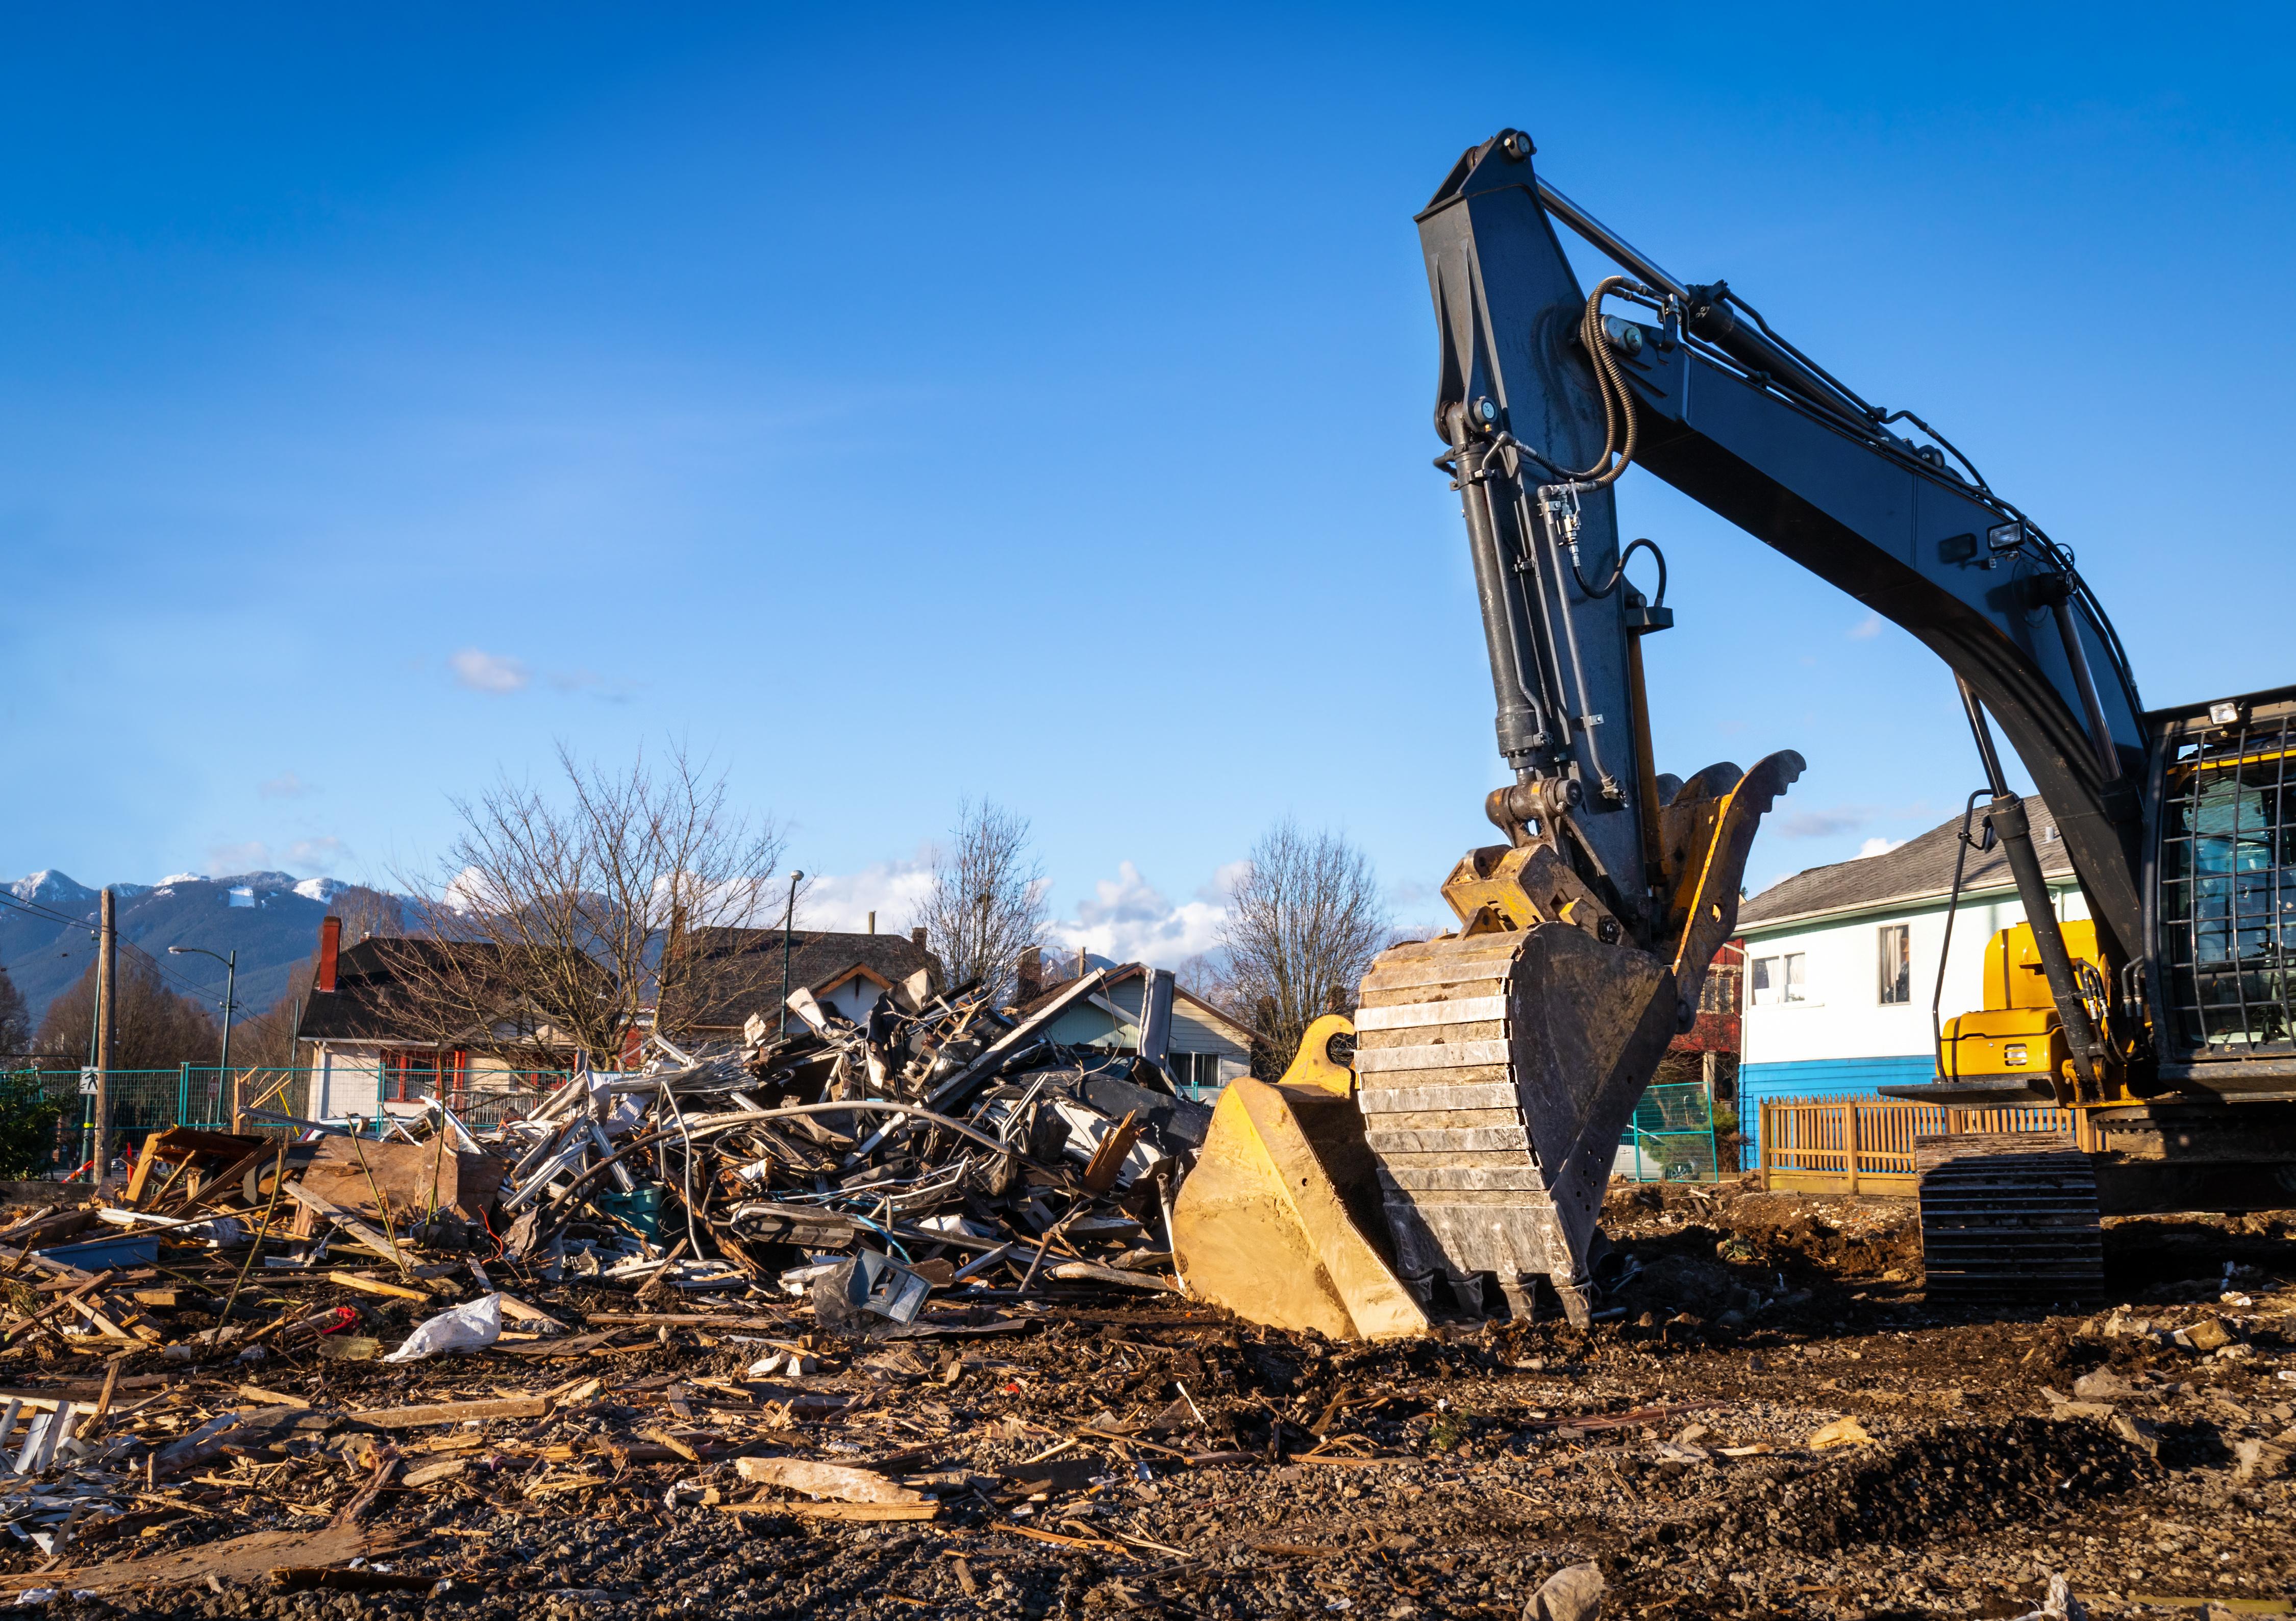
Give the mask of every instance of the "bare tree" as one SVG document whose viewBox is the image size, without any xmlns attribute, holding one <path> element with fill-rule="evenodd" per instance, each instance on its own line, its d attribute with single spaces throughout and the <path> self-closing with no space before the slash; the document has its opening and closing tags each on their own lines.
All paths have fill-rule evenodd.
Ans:
<svg viewBox="0 0 2296 1621">
<path fill-rule="evenodd" d="M 0 1060 L 18 1059 L 27 1052 L 33 1035 L 27 1005 L 21 994 L 13 984 L 4 967 L 0 967 Z"/>
<path fill-rule="evenodd" d="M 394 950 L 394 970 L 410 1023 L 442 1044 L 476 1044 L 554 1068 L 571 1047 L 609 1064 L 649 1008 L 657 1030 L 674 1040 L 698 1024 L 738 1023 L 761 1007 L 779 957 L 750 927 L 779 919 L 784 830 L 773 818 L 743 815 L 728 805 L 725 778 L 676 748 L 657 765 L 643 757 L 619 774 L 578 762 L 562 743 L 556 795 L 506 778 L 477 799 L 452 801 L 463 828 L 432 874 L 400 880 L 409 890 L 410 938 Z"/>
<path fill-rule="evenodd" d="M 220 1026 L 201 1003 L 174 991 L 161 977 L 158 964 L 144 954 L 123 948 L 119 956 L 113 1066 L 119 1069 L 174 1069 L 182 1062 L 212 1066 L 218 1056 Z M 92 1039 L 97 997 L 97 969 L 94 965 L 45 1007 L 35 1044 L 50 1060 L 45 1068 L 71 1068 L 93 1060 Z"/>
<path fill-rule="evenodd" d="M 1353 1010 L 1359 980 L 1389 937 L 1389 915 L 1368 858 L 1335 832 L 1306 833 L 1288 816 L 1273 826 L 1253 846 L 1245 872 L 1234 883 L 1217 940 L 1223 970 L 1213 977 L 1218 1003 L 1250 1024 L 1263 1038 L 1262 1061 L 1279 1069 L 1288 1061 L 1309 1023 L 1324 1013 Z"/>
<path fill-rule="evenodd" d="M 979 979 L 1001 1000 L 1011 993 L 1021 952 L 1042 942 L 1047 921 L 1046 882 L 1033 854 L 1028 819 L 986 801 L 963 801 L 948 842 L 935 852 L 933 885 L 913 920 L 927 930 L 929 947 L 939 956 L 945 974 L 955 986 Z"/>
</svg>

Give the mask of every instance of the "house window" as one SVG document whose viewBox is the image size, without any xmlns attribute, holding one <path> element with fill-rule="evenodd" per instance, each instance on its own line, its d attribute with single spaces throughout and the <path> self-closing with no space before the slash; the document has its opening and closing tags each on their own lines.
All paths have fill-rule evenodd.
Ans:
<svg viewBox="0 0 2296 1621">
<path fill-rule="evenodd" d="M 1886 925 L 1879 929 L 1878 999 L 1882 1005 L 1904 1005 L 1912 1001 L 1909 924 Z"/>
<path fill-rule="evenodd" d="M 1167 1053 L 1166 1061 L 1176 1083 L 1184 1087 L 1203 1091 L 1216 1090 L 1219 1085 L 1219 1055 L 1216 1053 L 1175 1052 Z"/>
<path fill-rule="evenodd" d="M 1751 964 L 1750 999 L 1753 1006 L 1802 1002 L 1806 999 L 1806 954 L 1794 953 L 1754 960 Z"/>
<path fill-rule="evenodd" d="M 434 1095 L 450 1095 L 465 1089 L 469 1055 L 465 1050 L 455 1049 L 442 1051 L 393 1050 L 383 1055 L 382 1099 L 387 1101 L 414 1102 Z"/>
</svg>

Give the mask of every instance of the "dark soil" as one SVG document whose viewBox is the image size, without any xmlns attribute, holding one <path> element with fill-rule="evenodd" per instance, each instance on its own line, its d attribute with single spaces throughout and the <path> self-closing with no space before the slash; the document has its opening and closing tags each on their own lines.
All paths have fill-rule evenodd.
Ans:
<svg viewBox="0 0 2296 1621">
<path fill-rule="evenodd" d="M 745 1371 L 770 1347 L 683 1326 L 633 1353 L 534 1360 L 494 1353 L 395 1367 L 289 1357 L 193 1369 L 144 1354 L 130 1372 L 173 1371 L 204 1411 L 230 1405 L 241 1380 L 338 1411 L 541 1390 L 594 1375 L 603 1388 L 548 1417 L 455 1431 L 395 1431 L 412 1468 L 450 1442 L 472 1466 L 458 1479 L 384 1492 L 366 1523 L 400 1543 L 380 1565 L 449 1580 L 433 1595 L 279 1592 L 265 1582 L 50 1601 L 52 1615 L 610 1617 L 1517 1617 L 1546 1576 L 1589 1559 L 1605 1573 L 1608 1617 L 1973 1617 L 2021 1614 L 2060 1572 L 2101 1616 L 2296 1595 L 2296 1483 L 2265 1461 L 2242 1476 L 2240 1447 L 2296 1429 L 2296 1245 L 2288 1217 L 2119 1221 L 2107 1232 L 2113 1308 L 2003 1316 L 1934 1311 L 1923 1300 L 1911 1204 L 1672 1188 L 1614 1193 L 1606 1225 L 1639 1271 L 1611 1298 L 1622 1314 L 1584 1332 L 1554 1322 L 1457 1330 L 1437 1340 L 1365 1347 L 1265 1332 L 1174 1300 L 1070 1297 L 1018 1333 L 871 1345 L 816 1337 L 818 1371 L 765 1390 Z M 352 1426 L 319 1422 L 258 1456 L 221 1460 L 182 1500 L 209 1511 L 123 1540 L 151 1554 L 258 1529 L 322 1527 L 363 1473 L 342 1456 Z M 736 1475 L 734 1453 L 875 1465 L 941 1493 L 937 1520 L 862 1526 L 722 1507 L 758 1494 Z M 86 1362 L 18 1346 L 0 1363 L 0 1379 L 23 1387 L 85 1373 Z M 646 1309 L 611 1289 L 531 1294 L 560 1315 Z M 2231 1342 L 2214 1355 L 2176 1343 L 2173 1331 L 2207 1317 L 2227 1324 Z M 424 1308 L 369 1310 L 367 1331 L 391 1344 Z M 2106 1369 L 2128 1388 L 2108 1402 L 2079 1402 L 2073 1381 Z M 786 1403 L 793 1390 L 866 1398 L 826 1418 Z M 709 1449 L 696 1464 L 637 1441 L 650 1429 Z M 1030 1465 L 1095 1422 L 1138 1428 L 1128 1440 L 1093 1436 Z M 1819 1448 L 1812 1437 L 1846 1418 L 1869 1438 Z M 604 1483 L 553 1495 L 537 1485 L 588 1472 Z M 813 1325 L 796 1315 L 771 1337 L 798 1345 Z M 7 1569 L 32 1570 L 40 1558 L 19 1543 Z"/>
</svg>

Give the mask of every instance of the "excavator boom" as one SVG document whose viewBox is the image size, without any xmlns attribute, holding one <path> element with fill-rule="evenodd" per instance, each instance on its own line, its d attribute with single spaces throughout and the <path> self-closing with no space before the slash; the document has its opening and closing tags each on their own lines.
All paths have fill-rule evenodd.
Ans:
<svg viewBox="0 0 2296 1621">
<path fill-rule="evenodd" d="M 1317 1320 L 1411 1331 L 1390 1282 L 1356 1299 L 1365 1254 L 1324 1230 L 1339 1222 L 1382 1254 L 1420 1314 L 1485 1307 L 1488 1283 L 1521 1314 L 1544 1279 L 1575 1320 L 1587 1315 L 1603 1243 L 1595 1223 L 1619 1134 L 1734 922 L 1741 877 L 1758 821 L 1803 768 L 1792 753 L 1672 778 L 1654 769 L 1639 641 L 1670 626 L 1661 553 L 1654 599 L 1628 580 L 1617 522 L 1615 481 L 1638 465 L 1920 638 L 1954 673 L 1984 774 L 1987 828 L 2002 843 L 2049 1003 L 2047 1093 L 2157 1174 L 2242 1165 L 2262 1196 L 2296 1183 L 2296 981 L 2282 965 L 2296 942 L 2296 909 L 2264 911 L 2258 872 L 2296 878 L 2274 830 L 2296 827 L 2279 760 L 2296 725 L 2296 694 L 2281 692 L 2148 716 L 2117 634 L 2064 550 L 1917 415 L 1873 405 L 1775 332 L 1728 284 L 1679 282 L 1538 176 L 1529 137 L 1509 129 L 1464 153 L 1417 218 L 1440 336 L 1435 424 L 1465 525 L 1493 685 L 1496 748 L 1512 777 L 1485 805 L 1506 842 L 1469 852 L 1443 888 L 1458 930 L 1382 954 L 1360 988 L 1351 1111 L 1330 1109 L 1331 1088 L 1263 1087 L 1214 1125 L 1225 1198 L 1319 1261 Z M 1975 1289 L 2060 1288 L 2094 1271 L 2096 1199 L 2081 1151 L 2023 1143 L 1977 1160 L 1924 1150 L 1955 1243 L 1952 1273 Z M 1992 737 L 1997 724 L 2033 779 L 2073 862 L 2089 915 L 2070 946 Z M 1197 1227 L 1213 1298 L 1284 1319 Z M 2276 1100 L 2282 1115 L 2242 1125 L 2154 1105 L 2177 1085 L 2202 1101 Z M 1948 1102 L 2030 1099 L 2023 1076 L 1935 1089 Z M 1588 290 L 1562 248 L 1559 223 L 1619 267 Z M 1281 1168 L 1276 1197 L 1261 1198 L 1259 1167 Z M 2149 1186 L 2189 1188 L 2192 1175 L 2152 1174 Z M 1365 1218 L 1367 1166 L 1381 1220 Z"/>
</svg>

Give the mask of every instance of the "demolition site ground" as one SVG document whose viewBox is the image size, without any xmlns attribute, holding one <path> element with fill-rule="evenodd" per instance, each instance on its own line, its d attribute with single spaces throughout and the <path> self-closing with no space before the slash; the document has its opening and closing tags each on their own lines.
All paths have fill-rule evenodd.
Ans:
<svg viewBox="0 0 2296 1621">
<path fill-rule="evenodd" d="M 1069 1287 L 940 1291 L 914 1323 L 869 1339 L 829 1333 L 802 1300 L 648 1301 L 584 1276 L 552 1283 L 491 1260 L 492 1281 L 579 1333 L 395 1365 L 300 1350 L 180 1358 L 152 1346 L 108 1362 L 47 1335 L 15 1337 L 0 1368 L 9 1396 L 88 1398 L 117 1363 L 100 1434 L 195 1442 L 234 1410 L 227 1444 L 123 1465 L 64 1558 L 17 1540 L 0 1583 L 62 1615 L 520 1617 L 1316 1616 L 1516 1617 L 1554 1571 L 1593 1561 L 1608 1617 L 2010 1617 L 2034 1609 L 2054 1573 L 2097 1615 L 2283 1613 L 2296 1584 L 2290 1452 L 2296 1447 L 2296 1232 L 2287 1216 L 2127 1220 L 2107 1224 L 2113 1308 L 2009 1317 L 1925 1306 L 1911 1200 L 1828 1199 L 1723 1189 L 1614 1187 L 1605 1223 L 1636 1269 L 1589 1331 L 1551 1322 L 1461 1326 L 1433 1340 L 1349 1346 L 1257 1330 L 1169 1292 L 1144 1299 Z M 349 1287 L 299 1294 L 302 1307 L 348 1301 L 388 1343 L 436 1308 Z M 172 1348 L 216 1321 L 189 1292 L 162 1318 Z M 426 1265 L 432 1301 L 477 1291 Z"/>
</svg>

